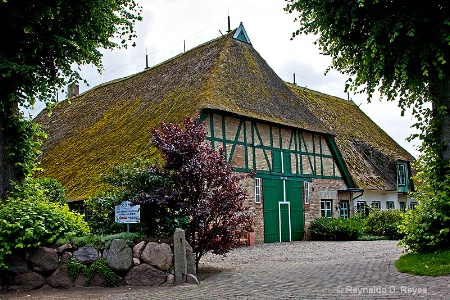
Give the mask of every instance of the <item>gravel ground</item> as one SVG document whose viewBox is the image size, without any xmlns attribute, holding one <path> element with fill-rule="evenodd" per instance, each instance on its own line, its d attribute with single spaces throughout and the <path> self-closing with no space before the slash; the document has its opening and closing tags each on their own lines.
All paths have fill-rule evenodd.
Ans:
<svg viewBox="0 0 450 300">
<path fill-rule="evenodd" d="M 396 270 L 394 263 L 402 253 L 402 248 L 397 247 L 397 241 L 369 241 L 333 242 L 302 241 L 298 242 L 265 244 L 234 249 L 225 256 L 207 254 L 201 259 L 199 277 L 201 285 L 164 285 L 160 287 L 79 288 L 68 290 L 59 290 L 48 288 L 20 293 L 0 294 L 0 300 L 11 299 L 38 299 L 42 300 L 73 299 L 135 300 L 140 299 L 172 300 L 177 299 L 306 299 L 447 299 L 450 292 L 449 276 L 434 277 L 416 276 L 401 273 Z M 364 292 L 364 289 L 373 287 L 385 290 L 375 294 Z M 425 289 L 426 293 L 418 293 L 416 288 Z M 357 289 L 357 293 L 352 289 Z M 360 293 L 361 288 L 364 293 Z"/>
<path fill-rule="evenodd" d="M 224 256 L 215 255 L 208 253 L 200 261 L 201 266 L 228 269 L 232 269 L 239 265 L 254 262 L 270 262 L 277 261 L 281 262 L 292 261 L 316 262 L 329 261 L 345 261 L 361 259 L 368 260 L 382 258 L 396 260 L 401 255 L 403 248 L 397 247 L 398 241 L 384 240 L 379 241 L 358 241 L 336 242 L 304 241 L 285 243 L 260 244 L 253 247 L 243 247 L 235 249 Z"/>
</svg>

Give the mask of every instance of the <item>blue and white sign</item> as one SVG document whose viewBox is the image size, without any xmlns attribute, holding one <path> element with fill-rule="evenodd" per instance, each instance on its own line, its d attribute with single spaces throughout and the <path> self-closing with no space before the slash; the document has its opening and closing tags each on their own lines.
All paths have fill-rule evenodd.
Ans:
<svg viewBox="0 0 450 300">
<path fill-rule="evenodd" d="M 124 224 L 135 223 L 140 223 L 140 205 L 133 205 L 131 201 L 124 201 L 119 205 L 115 206 L 115 222 Z"/>
</svg>

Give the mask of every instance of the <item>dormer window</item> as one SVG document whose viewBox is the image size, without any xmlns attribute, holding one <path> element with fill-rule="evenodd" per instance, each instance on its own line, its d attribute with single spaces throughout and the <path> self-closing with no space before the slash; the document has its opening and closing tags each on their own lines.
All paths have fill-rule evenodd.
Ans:
<svg viewBox="0 0 450 300">
<path fill-rule="evenodd" d="M 406 169 L 406 165 L 404 164 L 398 164 L 397 167 L 397 181 L 399 186 L 405 186 L 406 184 L 406 178 L 407 174 Z"/>
</svg>

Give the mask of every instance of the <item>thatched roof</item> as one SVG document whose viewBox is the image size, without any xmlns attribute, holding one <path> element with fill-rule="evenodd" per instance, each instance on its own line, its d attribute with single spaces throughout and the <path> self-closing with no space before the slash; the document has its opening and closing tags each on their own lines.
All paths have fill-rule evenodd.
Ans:
<svg viewBox="0 0 450 300">
<path fill-rule="evenodd" d="M 331 130 L 319 120 L 274 72 L 250 44 L 234 38 L 236 30 L 224 36 L 199 46 L 140 73 L 100 85 L 68 101 L 62 101 L 54 110 L 50 118 L 44 111 L 36 117 L 36 122 L 41 123 L 49 136 L 43 147 L 43 157 L 41 161 L 45 176 L 56 178 L 67 188 L 69 200 L 82 199 L 92 195 L 100 188 L 99 177 L 108 171 L 111 166 L 124 164 L 137 156 L 153 156 L 156 150 L 149 144 L 151 128 L 157 126 L 159 121 L 174 122 L 181 123 L 185 115 L 194 116 L 205 109 L 214 109 L 314 132 L 332 134 Z"/>
<path fill-rule="evenodd" d="M 396 190 L 396 164 L 398 160 L 413 162 L 414 157 L 397 143 L 365 114 L 359 108 L 354 102 L 345 100 L 301 87 L 290 84 L 288 84 L 292 91 L 303 100 L 316 116 L 334 131 L 336 135 L 335 139 L 337 146 L 354 181 L 358 187 L 366 189 L 385 190 Z"/>
</svg>

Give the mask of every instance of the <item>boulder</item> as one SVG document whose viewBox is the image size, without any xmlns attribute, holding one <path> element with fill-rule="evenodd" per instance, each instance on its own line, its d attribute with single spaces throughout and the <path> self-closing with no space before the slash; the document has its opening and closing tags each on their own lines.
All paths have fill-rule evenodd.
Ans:
<svg viewBox="0 0 450 300">
<path fill-rule="evenodd" d="M 64 252 L 60 257 L 60 262 L 65 263 L 66 263 L 72 258 L 73 254 L 70 252 Z"/>
<path fill-rule="evenodd" d="M 109 283 L 104 279 L 102 278 L 100 274 L 96 273 L 94 273 L 89 284 L 89 286 L 96 287 L 94 286 L 105 287 L 112 287 L 113 285 Z M 119 283 L 120 282 L 120 278 L 121 277 L 117 276 L 116 277 Z"/>
<path fill-rule="evenodd" d="M 83 246 L 78 249 L 73 253 L 73 257 L 75 257 L 79 263 L 88 264 L 95 262 L 99 257 L 99 255 L 98 250 L 92 247 L 88 246 Z"/>
<path fill-rule="evenodd" d="M 61 246 L 57 248 L 57 252 L 60 254 L 64 252 L 69 249 L 72 249 L 72 245 L 68 243 L 67 243 L 63 245 L 61 245 Z"/>
<path fill-rule="evenodd" d="M 42 247 L 38 247 L 30 253 L 29 257 L 29 261 L 31 264 L 34 271 L 39 272 L 46 272 L 55 270 L 58 266 L 58 257 L 57 250 L 53 248 Z"/>
<path fill-rule="evenodd" d="M 28 266 L 27 260 L 24 254 L 25 253 L 18 253 L 18 254 L 10 256 L 6 258 L 4 263 L 8 266 L 8 274 L 15 275 L 17 275 L 27 273 L 31 271 Z"/>
<path fill-rule="evenodd" d="M 142 241 L 138 243 L 139 244 L 134 245 L 133 250 L 133 257 L 138 258 L 140 258 L 141 254 L 144 249 L 146 244 L 144 243 L 146 242 Z"/>
<path fill-rule="evenodd" d="M 160 269 L 164 271 L 168 270 L 172 267 L 173 255 L 172 251 L 169 245 L 164 243 L 160 244 L 153 242 L 149 242 L 146 246 L 141 254 L 141 259 L 147 263 Z"/>
<path fill-rule="evenodd" d="M 125 240 L 121 239 L 114 239 L 111 243 L 106 259 L 109 267 L 114 271 L 121 272 L 130 270 L 133 266 L 133 260 L 132 249 L 126 244 Z"/>
<path fill-rule="evenodd" d="M 126 284 L 133 286 L 158 286 L 162 284 L 166 281 L 166 277 L 165 273 L 158 269 L 147 264 L 141 264 L 134 267 L 126 274 L 125 279 Z"/>
<path fill-rule="evenodd" d="M 48 285 L 54 288 L 63 288 L 67 289 L 72 287 L 74 285 L 70 276 L 66 265 L 64 265 L 56 270 L 50 277 L 48 277 L 46 281 Z"/>
<path fill-rule="evenodd" d="M 14 286 L 12 289 L 25 290 L 32 290 L 37 289 L 41 287 L 45 284 L 45 277 L 42 275 L 36 272 L 29 272 L 31 273 L 26 273 L 15 276 L 12 281 Z"/>
</svg>

